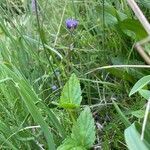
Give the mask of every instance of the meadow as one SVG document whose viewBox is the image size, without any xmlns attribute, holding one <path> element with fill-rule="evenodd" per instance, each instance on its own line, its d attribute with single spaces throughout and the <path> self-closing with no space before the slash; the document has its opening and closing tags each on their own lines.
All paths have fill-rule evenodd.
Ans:
<svg viewBox="0 0 150 150">
<path fill-rule="evenodd" d="M 149 115 L 150 105 L 150 93 L 149 89 L 150 73 L 150 67 L 136 50 L 135 44 L 140 41 L 150 36 L 149 35 L 131 9 L 126 0 L 0 0 L 0 149 L 5 150 L 105 150 L 150 150 L 150 119 Z M 135 0 L 147 19 L 150 21 L 150 4 L 149 0 Z M 150 44 L 147 42 L 143 47 L 145 53 L 148 57 L 150 62 Z"/>
</svg>

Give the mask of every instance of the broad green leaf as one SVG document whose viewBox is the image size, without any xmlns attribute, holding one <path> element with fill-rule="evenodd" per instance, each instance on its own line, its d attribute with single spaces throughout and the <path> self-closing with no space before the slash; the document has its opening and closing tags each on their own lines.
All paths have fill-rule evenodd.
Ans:
<svg viewBox="0 0 150 150">
<path fill-rule="evenodd" d="M 72 132 L 71 136 L 64 141 L 62 145 L 58 147 L 58 150 L 85 150 L 91 148 L 94 143 L 95 139 L 95 129 L 94 120 L 92 116 L 92 114 L 89 107 L 86 107 L 81 113 L 76 122 L 73 126 L 72 131 Z"/>
<path fill-rule="evenodd" d="M 150 98 L 150 91 L 148 90 L 140 89 L 142 90 L 139 90 L 140 95 L 146 99 L 147 100 L 149 100 Z"/>
<path fill-rule="evenodd" d="M 146 31 L 144 29 L 141 24 L 138 20 L 130 19 L 126 19 L 122 21 L 119 23 L 119 25 L 120 27 L 124 33 L 132 37 L 132 39 L 133 37 L 134 39 L 133 34 L 137 40 L 141 40 L 141 39 L 146 37 L 147 35 Z M 132 35 L 129 35 L 129 31 L 130 33 Z"/>
<path fill-rule="evenodd" d="M 75 108 L 79 106 L 80 106 L 81 100 L 82 100 L 81 91 L 80 84 L 78 79 L 75 74 L 72 74 L 69 80 L 65 85 L 62 91 L 59 104 L 61 106 L 59 107 L 68 108 Z"/>
<path fill-rule="evenodd" d="M 133 95 L 135 93 L 140 90 L 146 85 L 150 82 L 150 75 L 146 76 L 142 78 L 134 85 L 129 94 L 129 96 Z"/>
<path fill-rule="evenodd" d="M 125 130 L 125 138 L 127 145 L 129 149 L 130 150 L 149 150 L 150 148 L 148 143 L 147 145 L 147 142 L 144 138 L 143 142 L 140 137 L 139 129 L 139 125 L 138 125 L 135 123 L 133 124 Z"/>
<path fill-rule="evenodd" d="M 126 14 L 125 14 L 120 11 L 116 9 L 115 8 L 114 6 L 108 3 L 107 2 L 106 0 L 105 3 L 105 9 L 104 7 L 105 11 L 105 22 L 106 26 L 109 25 L 114 25 L 118 23 L 118 16 L 120 20 L 123 20 L 127 18 Z M 98 13 L 99 12 L 101 15 L 103 13 L 103 8 L 102 3 L 101 5 L 97 5 L 96 9 Z M 101 17 L 103 16 L 99 16 Z"/>
<path fill-rule="evenodd" d="M 150 133 L 149 135 L 150 131 L 149 121 L 146 126 L 144 134 L 144 139 L 146 140 L 144 140 L 148 148 L 149 147 L 150 149 Z"/>
</svg>

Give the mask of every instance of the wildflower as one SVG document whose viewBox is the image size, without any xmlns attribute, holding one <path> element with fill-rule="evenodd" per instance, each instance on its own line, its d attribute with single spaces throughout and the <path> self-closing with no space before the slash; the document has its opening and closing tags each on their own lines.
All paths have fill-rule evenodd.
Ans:
<svg viewBox="0 0 150 150">
<path fill-rule="evenodd" d="M 75 29 L 78 25 L 78 21 L 74 19 L 67 19 L 66 22 L 66 27 L 69 29 Z"/>
<path fill-rule="evenodd" d="M 58 88 L 56 87 L 58 86 L 54 85 L 50 88 L 54 91 Z"/>
</svg>

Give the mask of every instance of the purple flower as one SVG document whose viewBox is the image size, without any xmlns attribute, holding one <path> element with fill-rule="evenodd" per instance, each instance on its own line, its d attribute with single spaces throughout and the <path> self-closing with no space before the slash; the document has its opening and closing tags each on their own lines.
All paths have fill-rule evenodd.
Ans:
<svg viewBox="0 0 150 150">
<path fill-rule="evenodd" d="M 67 19 L 66 22 L 66 27 L 69 29 L 75 29 L 78 25 L 78 21 L 74 19 Z"/>
</svg>

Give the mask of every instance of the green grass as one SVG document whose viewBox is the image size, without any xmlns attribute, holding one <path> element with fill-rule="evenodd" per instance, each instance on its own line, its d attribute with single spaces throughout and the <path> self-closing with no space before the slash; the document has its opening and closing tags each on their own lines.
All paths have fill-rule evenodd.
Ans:
<svg viewBox="0 0 150 150">
<path fill-rule="evenodd" d="M 114 68 L 99 70 L 86 74 L 96 68 L 109 65 L 135 64 L 144 64 L 144 62 L 133 48 L 133 44 L 147 35 L 141 26 L 134 17 L 125 0 L 120 1 L 112 0 L 105 1 L 105 6 L 102 1 L 94 0 L 90 0 L 86 1 L 82 0 L 39 0 L 37 12 L 33 11 L 30 0 L 19 1 L 3 0 L 0 4 L 0 102 L 0 149 L 54 149 L 58 147 L 67 136 L 71 134 L 72 121 L 67 111 L 61 108 L 57 107 L 62 89 L 72 73 L 76 74 L 80 81 L 83 98 L 81 108 L 87 105 L 91 108 L 96 125 L 96 140 L 93 147 L 97 148 L 101 147 L 106 150 L 113 149 L 127 149 L 124 137 L 124 131 L 126 127 L 123 120 L 133 122 L 136 120 L 143 121 L 132 115 L 131 111 L 142 110 L 145 103 L 142 98 L 137 95 L 130 97 L 128 95 L 132 87 L 138 79 L 146 75 L 150 74 L 150 70 L 131 68 Z M 72 36 L 65 25 L 66 18 L 75 18 L 80 22 Z M 140 3 L 141 7 L 144 11 L 146 6 Z M 149 10 L 143 12 L 149 17 Z M 56 90 L 51 89 L 53 85 L 57 86 Z M 115 100 L 115 106 L 112 104 Z"/>
</svg>

